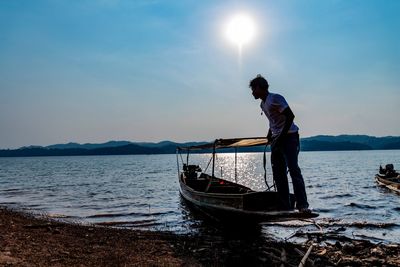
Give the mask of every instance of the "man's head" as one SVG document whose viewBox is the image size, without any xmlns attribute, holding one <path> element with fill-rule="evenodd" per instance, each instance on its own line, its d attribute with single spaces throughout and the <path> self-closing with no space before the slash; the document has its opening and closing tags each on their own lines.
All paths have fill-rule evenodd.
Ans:
<svg viewBox="0 0 400 267">
<path fill-rule="evenodd" d="M 249 87 L 251 88 L 252 92 L 253 95 L 255 99 L 261 99 L 265 100 L 266 96 L 267 96 L 268 92 L 269 85 L 267 80 L 259 74 L 255 78 L 250 81 Z"/>
</svg>

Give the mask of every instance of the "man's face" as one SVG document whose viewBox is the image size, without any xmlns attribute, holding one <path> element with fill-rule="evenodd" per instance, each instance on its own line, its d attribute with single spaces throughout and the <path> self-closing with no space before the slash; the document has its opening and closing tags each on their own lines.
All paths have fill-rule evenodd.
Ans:
<svg viewBox="0 0 400 267">
<path fill-rule="evenodd" d="M 260 87 L 258 86 L 254 86 L 256 87 L 251 87 L 252 92 L 252 96 L 253 95 L 255 99 L 259 99 L 261 97 L 262 91 Z"/>
</svg>

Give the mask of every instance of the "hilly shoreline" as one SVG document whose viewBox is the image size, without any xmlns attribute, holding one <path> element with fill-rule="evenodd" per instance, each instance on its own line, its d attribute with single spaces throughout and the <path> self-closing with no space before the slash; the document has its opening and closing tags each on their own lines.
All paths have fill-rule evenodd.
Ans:
<svg viewBox="0 0 400 267">
<path fill-rule="evenodd" d="M 16 149 L 0 149 L 0 157 L 19 157 L 42 156 L 69 156 L 92 155 L 135 155 L 158 154 L 172 154 L 176 152 L 176 148 L 180 146 L 187 146 L 204 144 L 208 142 L 194 142 L 178 143 L 170 141 L 163 141 L 158 143 L 142 142 L 118 141 L 109 141 L 109 142 L 98 144 L 80 144 L 76 143 L 58 144 L 46 146 L 33 146 L 23 147 Z M 340 135 L 336 136 L 323 135 L 301 138 L 301 151 L 335 151 L 358 150 L 381 150 L 400 149 L 400 137 L 396 136 L 378 137 L 363 135 Z M 251 148 L 242 148 L 238 152 L 260 152 L 264 150 L 264 147 L 255 147 Z"/>
</svg>

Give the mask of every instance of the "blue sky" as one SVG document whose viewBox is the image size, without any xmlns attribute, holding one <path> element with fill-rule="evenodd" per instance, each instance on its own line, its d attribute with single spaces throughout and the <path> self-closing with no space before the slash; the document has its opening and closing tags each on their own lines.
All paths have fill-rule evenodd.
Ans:
<svg viewBox="0 0 400 267">
<path fill-rule="evenodd" d="M 320 134 L 336 134 L 400 135 L 399 103 L 400 99 L 400 16 L 400 0 L 273 1 L 186 1 L 62 0 L 0 0 L 0 148 L 14 148 L 26 145 L 45 145 L 68 142 L 93 143 L 115 140 L 146 141 L 199 141 L 225 137 L 262 136 L 268 131 L 266 118 L 260 115 L 259 103 L 252 98 L 248 85 L 249 80 L 260 72 L 270 81 L 270 91 L 280 93 L 285 96 L 296 116 L 302 137 Z M 243 12 L 253 18 L 258 28 L 254 41 L 243 47 L 242 59 L 238 58 L 237 47 L 228 42 L 224 34 L 224 27 L 231 16 Z"/>
</svg>

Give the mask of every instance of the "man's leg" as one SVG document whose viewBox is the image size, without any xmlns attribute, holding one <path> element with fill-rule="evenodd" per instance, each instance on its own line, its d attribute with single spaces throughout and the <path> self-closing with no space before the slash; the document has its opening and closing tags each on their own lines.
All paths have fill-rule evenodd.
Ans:
<svg viewBox="0 0 400 267">
<path fill-rule="evenodd" d="M 290 209 L 290 202 L 289 191 L 288 180 L 286 172 L 287 167 L 286 166 L 285 159 L 283 153 L 282 148 L 278 148 L 274 147 L 276 148 L 271 148 L 271 161 L 273 176 L 276 186 L 278 192 L 282 203 L 282 209 L 286 210 Z"/>
<path fill-rule="evenodd" d="M 298 165 L 299 141 L 299 134 L 288 134 L 284 143 L 284 154 L 286 161 L 289 170 L 293 185 L 294 192 L 296 199 L 296 208 L 301 209 L 308 208 L 309 205 L 307 201 L 307 197 L 303 177 L 301 173 L 301 170 Z"/>
</svg>

